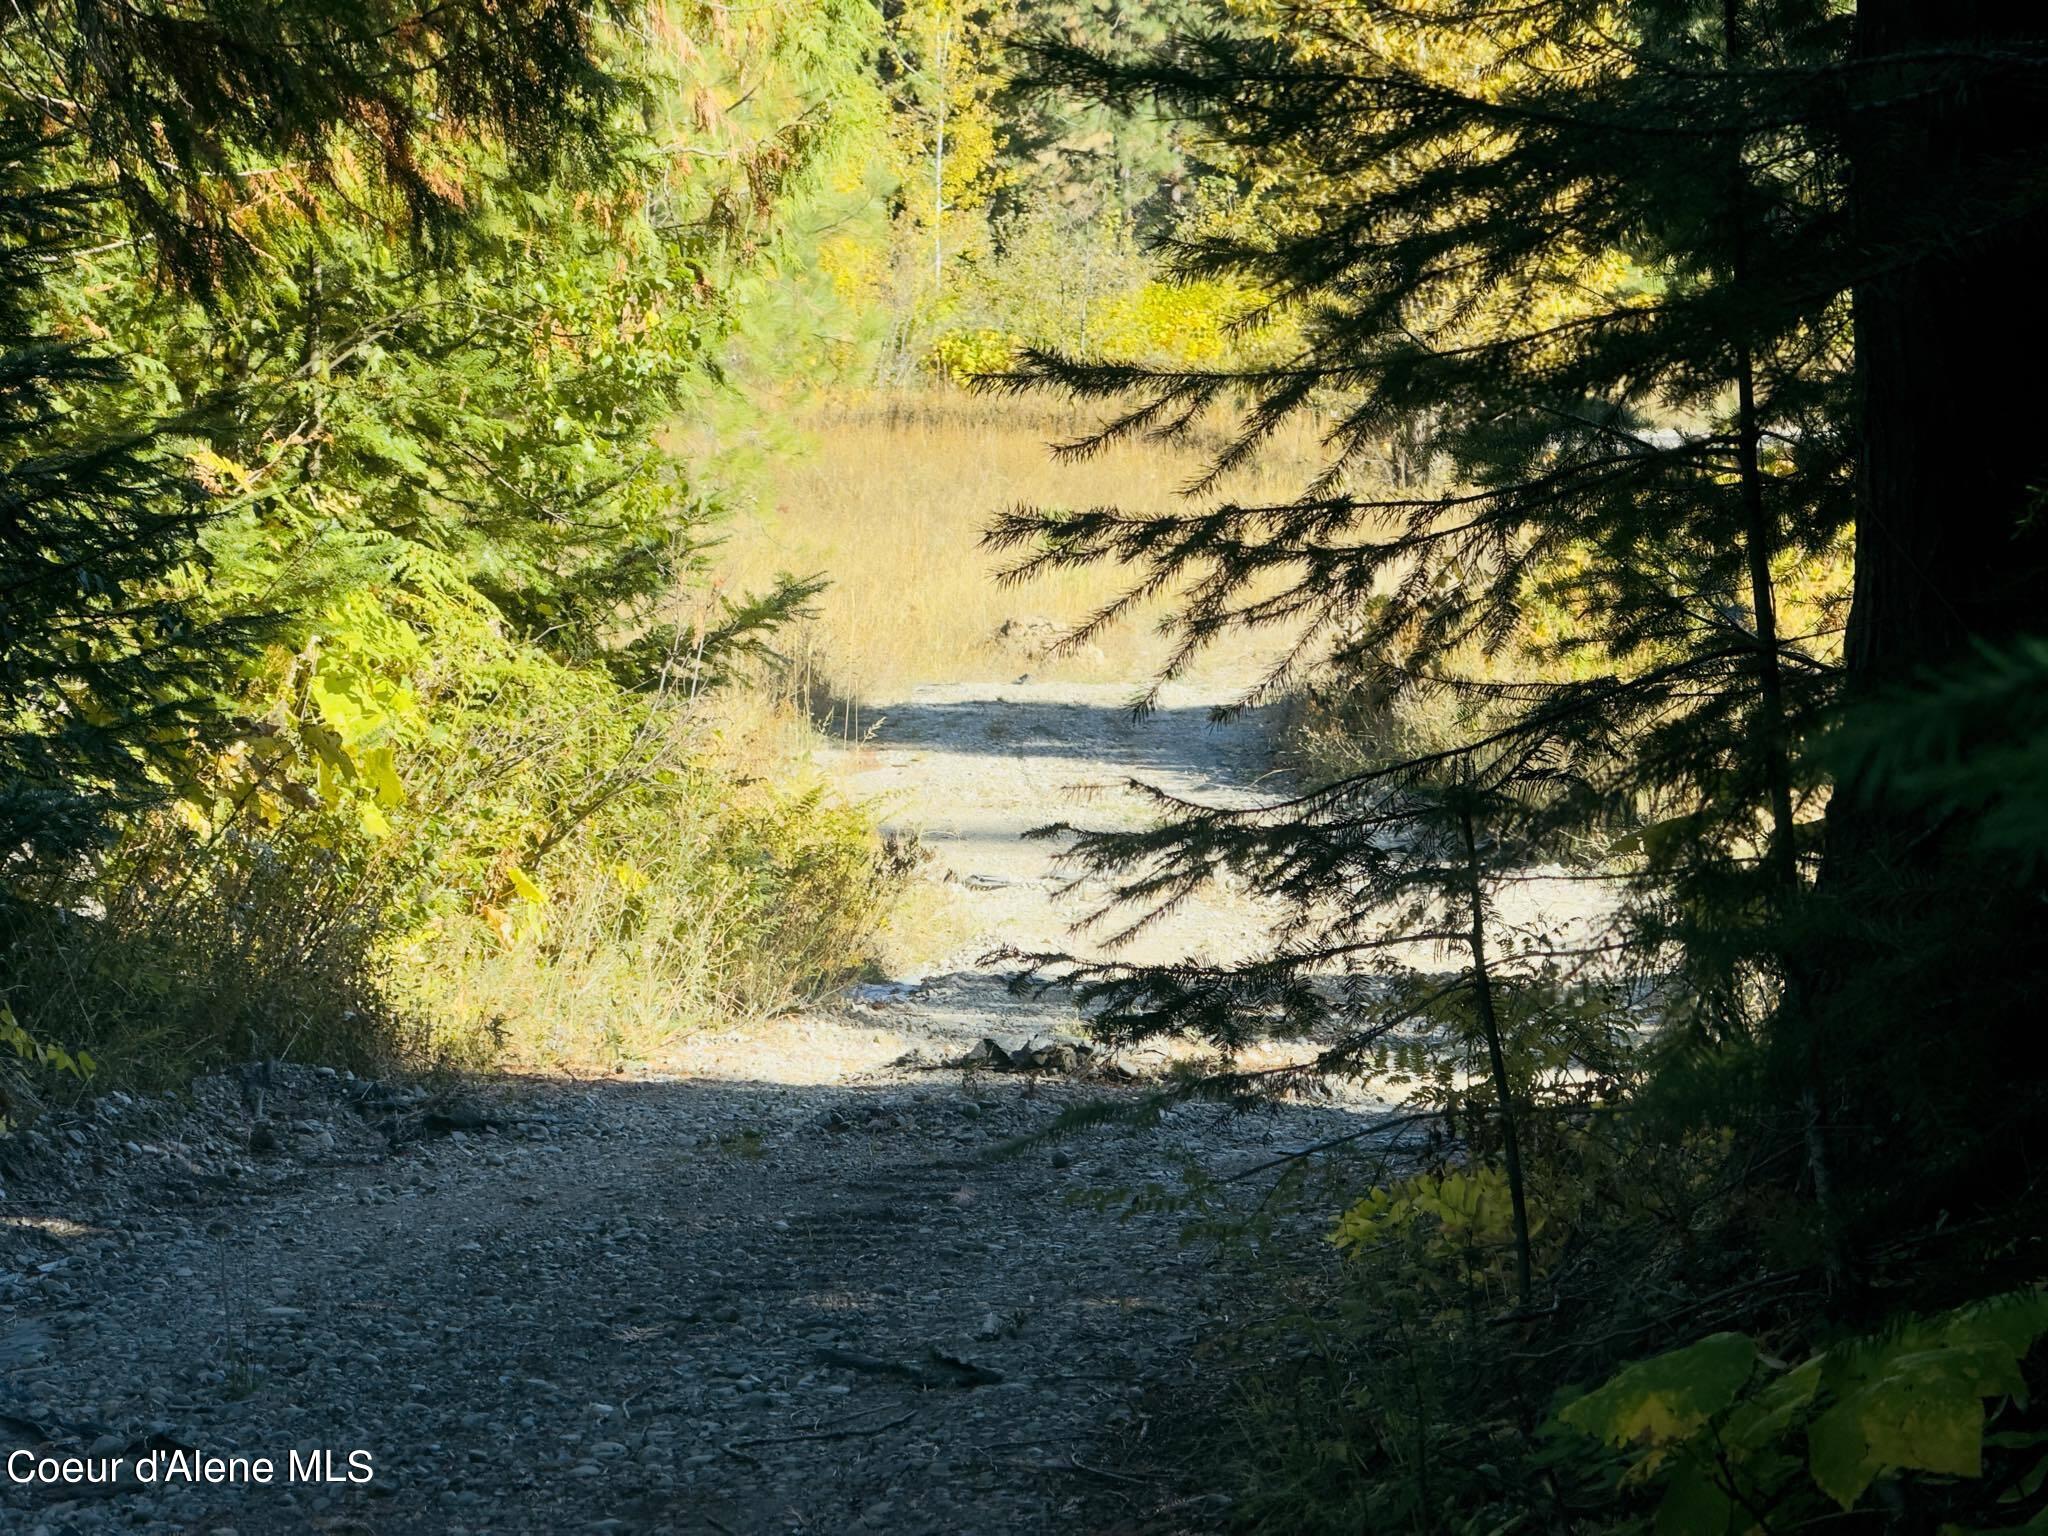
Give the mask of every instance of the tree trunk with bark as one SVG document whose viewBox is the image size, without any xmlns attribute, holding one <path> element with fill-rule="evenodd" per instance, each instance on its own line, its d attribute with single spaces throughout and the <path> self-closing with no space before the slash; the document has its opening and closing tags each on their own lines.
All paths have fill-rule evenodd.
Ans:
<svg viewBox="0 0 2048 1536">
<path fill-rule="evenodd" d="M 2048 356 L 2048 287 L 2039 278 L 2048 239 L 2048 14 L 2037 0 L 1862 0 L 1858 8 L 1849 137 L 1850 211 L 1859 276 L 1853 299 L 1862 431 L 1854 589 L 1846 639 L 1845 701 L 1850 709 L 1882 709 L 1887 693 L 1941 670 L 1969 667 L 1975 646 L 2048 630 L 2048 521 L 2039 510 L 2048 482 L 2048 434 L 2036 372 Z M 1817 987 L 1838 1078 L 1830 1087 L 1846 1119 L 1861 1125 L 1866 1205 L 1912 1133 L 1939 1149 L 1932 1121 L 1967 1135 L 1967 1104 L 1989 1082 L 2039 1079 L 2033 1047 L 2044 989 L 2042 890 L 1987 871 L 1968 822 L 1847 783 L 1830 804 L 1820 894 L 1826 936 Z M 1909 1132 L 1916 1102 L 1929 1105 L 1930 1125 Z"/>
</svg>

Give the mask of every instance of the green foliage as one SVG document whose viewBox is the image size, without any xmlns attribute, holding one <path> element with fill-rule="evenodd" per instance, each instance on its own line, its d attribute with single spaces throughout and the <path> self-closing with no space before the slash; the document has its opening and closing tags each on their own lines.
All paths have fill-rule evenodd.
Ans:
<svg viewBox="0 0 2048 1536">
<path fill-rule="evenodd" d="M 1075 98 L 1058 102 L 1011 88 L 1013 39 L 1048 27 L 1071 39 L 1126 46 L 1157 41 L 1194 16 L 1179 0 L 1075 4 L 1022 0 L 985 4 L 915 0 L 888 7 L 869 77 L 837 82 L 834 115 L 862 151 L 835 167 L 818 237 L 745 319 L 746 355 L 759 373 L 786 384 L 792 352 L 804 352 L 806 369 L 841 381 L 904 385 L 925 374 L 958 385 L 1007 369 L 1019 347 L 1064 347 L 1088 354 L 1186 366 L 1236 357 L 1245 348 L 1239 325 L 1260 302 L 1252 291 L 1229 281 L 1169 281 L 1142 245 L 1243 207 L 1240 187 L 1210 174 L 1185 126 L 1163 111 L 1125 113 Z"/>
<path fill-rule="evenodd" d="M 633 979 L 621 965 L 638 918 L 566 923 L 614 898 L 690 932 L 638 967 L 666 1010 L 640 1041 L 728 1008 L 771 1007 L 851 965 L 873 923 L 886 863 L 863 816 L 794 790 L 769 806 L 743 787 L 754 769 L 783 770 L 779 744 L 750 764 L 717 747 L 715 694 L 740 682 L 820 587 L 793 577 L 760 594 L 705 590 L 700 575 L 719 505 L 664 443 L 671 419 L 719 389 L 719 353 L 845 133 L 820 98 L 864 66 L 876 19 L 860 0 L 790 0 L 696 40 L 712 13 L 682 3 L 602 15 L 535 4 L 454 5 L 412 24 L 378 6 L 136 16 L 97 34 L 60 5 L 0 21 L 0 53 L 77 119 L 6 158 L 0 303 L 11 370 L 0 471 L 33 515 L 5 558 L 43 562 L 11 610 L 0 714 L 10 837 L 6 997 L 37 1037 L 86 1038 L 124 1073 L 170 1076 L 226 1051 L 291 1050 L 343 1060 L 476 1049 L 511 1006 L 506 958 L 560 942 L 549 964 L 590 999 L 564 1050 Z M 80 836 L 24 831 L 64 810 Z"/>
<path fill-rule="evenodd" d="M 982 376 L 1003 372 L 1011 365 L 1022 343 L 1017 335 L 992 327 L 950 331 L 939 336 L 931 345 L 926 364 L 934 373 L 956 385 L 965 385 Z"/>
<path fill-rule="evenodd" d="M 1340 1226 L 1361 1240 L 1335 1273 L 1269 1260 L 1255 1271 L 1262 1285 L 1246 1297 L 1251 1317 L 1217 1342 L 1225 1365 L 1220 1401 L 1199 1405 L 1200 1423 L 1185 1431 L 1199 1444 L 1200 1462 L 1233 1497 L 1226 1528 L 1282 1536 L 1388 1530 L 1470 1533 L 1570 1528 L 1594 1481 L 1577 1462 L 1554 1455 L 1537 1436 L 1522 1369 L 1500 1341 L 1524 1336 L 1498 1320 L 1497 1308 L 1508 1286 L 1506 1181 L 1497 1168 L 1450 1168 L 1401 1179 L 1387 1174 L 1412 1165 L 1418 1148 L 1412 1142 L 1392 1152 L 1298 1176 L 1260 1209 L 1284 1233 L 1297 1200 L 1317 1209 L 1329 1196 L 1326 1186 L 1372 1182 L 1376 1193 L 1350 1207 Z M 1268 1234 L 1256 1219 L 1242 1236 L 1247 1258 L 1272 1251 Z"/>
<path fill-rule="evenodd" d="M 557 814 L 581 818 L 568 834 L 542 833 L 536 845 L 477 873 L 498 886 L 482 903 L 455 899 L 440 885 L 417 926 L 398 940 L 397 989 L 422 1016 L 445 1021 L 446 1037 L 468 1050 L 536 1062 L 616 1063 L 650 1058 L 682 1031 L 714 1018 L 778 1011 L 814 997 L 860 970 L 902 865 L 877 840 L 866 812 L 832 803 L 819 789 L 796 782 L 797 766 L 768 759 L 781 783 L 737 784 L 739 763 L 761 767 L 760 748 L 748 744 L 741 755 L 703 738 L 701 721 L 673 723 L 680 736 L 670 743 L 641 741 L 642 759 L 603 767 L 620 792 L 593 810 L 587 778 L 576 783 L 586 796 Z"/>
<path fill-rule="evenodd" d="M 1189 124 L 1153 103 L 1122 113 L 1084 99 L 1056 100 L 1028 93 L 1015 93 L 1005 102 L 1003 151 L 1008 174 L 998 202 L 999 219 L 1019 210 L 1047 211 L 1073 233 L 1109 217 L 1148 239 L 1168 233 L 1176 225 L 1204 168 L 1201 145 Z M 1203 7 L 1180 0 L 1019 0 L 1014 30 L 1021 35 L 1050 32 L 1077 43 L 1123 49 L 1150 46 L 1208 20 Z"/>
<path fill-rule="evenodd" d="M 2037 870 L 2048 857 L 2048 659 L 2048 638 L 2027 637 L 2003 646 L 1981 645 L 1966 664 L 1926 678 L 1917 686 L 1872 699 L 1845 721 L 1819 754 L 1850 794 L 1900 802 L 1938 820 L 1966 819 L 1980 852 L 1993 863 Z"/>
<path fill-rule="evenodd" d="M 1681 1350 L 1628 1367 L 1601 1388 L 1560 1411 L 1560 1422 L 1621 1446 L 1643 1441 L 1655 1448 L 1690 1437 L 1733 1402 L 1755 1368 L 1756 1350 L 1753 1341 L 1734 1333 L 1712 1334 Z"/>
<path fill-rule="evenodd" d="M 1169 281 L 1139 247 L 1131 218 L 1112 208 L 1077 226 L 1058 210 L 1032 204 L 992 226 L 990 251 L 964 263 L 943 304 L 926 310 L 922 321 L 936 333 L 925 356 L 926 368 L 959 385 L 1010 372 L 1028 348 L 1062 347 L 1081 355 L 1159 366 L 1187 367 L 1241 360 L 1253 354 L 1237 327 L 1259 304 L 1253 291 L 1224 280 Z"/>
<path fill-rule="evenodd" d="M 58 149 L 23 100 L 0 89 L 0 508 L 0 848 L 0 879 L 66 860 L 105 838 L 113 817 L 162 796 L 162 775 L 218 727 L 212 695 L 252 649 L 261 628 L 247 617 L 209 618 L 193 592 L 204 568 L 197 536 L 207 509 L 204 494 L 153 429 L 120 409 L 125 367 L 110 351 L 65 338 L 50 322 L 45 307 L 55 273 L 74 263 L 104 205 L 91 188 L 63 175 Z"/>
<path fill-rule="evenodd" d="M 17 1059 L 34 1066 L 69 1075 L 83 1081 L 90 1079 L 97 1065 L 89 1052 L 81 1051 L 74 1053 L 52 1043 L 35 1039 L 18 1022 L 10 1008 L 0 1002 L 0 1045 L 5 1045 Z"/>
<path fill-rule="evenodd" d="M 1974 1479 L 1985 1475 L 1986 1403 L 2025 1402 L 2029 1388 L 2021 1366 L 2048 1326 L 2048 1293 L 2033 1290 L 1985 1300 L 1926 1319 L 1907 1319 L 1879 1336 L 1850 1338 L 1789 1369 L 1768 1361 L 1749 1337 L 1725 1332 L 1627 1367 L 1602 1386 L 1559 1410 L 1558 1424 L 1635 1454 L 1621 1481 L 1662 1491 L 1654 1525 L 1669 1536 L 1709 1536 L 1822 1516 L 1816 1492 L 1844 1511 L 1855 1508 L 1875 1481 L 1903 1473 Z M 2048 1431 L 2000 1435 L 1999 1449 L 2029 1451 L 2041 1462 Z"/>
<path fill-rule="evenodd" d="M 1503 1248 L 1513 1236 L 1508 1182 L 1500 1169 L 1481 1166 L 1415 1176 L 1390 1188 L 1376 1187 L 1339 1216 L 1330 1237 L 1340 1248 L 1361 1250 L 1395 1238 L 1420 1223 L 1439 1255 L 1479 1248 Z M 1541 1230 L 1540 1215 L 1532 1223 L 1532 1232 Z"/>
<path fill-rule="evenodd" d="M 603 157 L 606 126 L 627 90 L 597 59 L 598 16 L 563 0 L 463 1 L 422 10 L 400 0 L 292 0 L 257 7 L 218 3 L 188 8 L 106 7 L 47 0 L 15 9 L 0 36 L 7 72 L 95 166 L 112 168 L 115 189 L 166 266 L 201 291 L 259 280 L 259 230 L 268 200 L 262 182 L 317 185 L 364 176 L 389 191 L 417 238 L 432 241 L 456 235 L 472 211 L 461 159 L 480 147 L 508 156 L 533 178 Z"/>
</svg>

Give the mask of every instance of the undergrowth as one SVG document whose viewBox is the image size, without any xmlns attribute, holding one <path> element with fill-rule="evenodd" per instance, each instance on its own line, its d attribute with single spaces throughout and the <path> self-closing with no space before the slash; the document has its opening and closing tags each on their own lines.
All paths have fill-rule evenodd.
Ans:
<svg viewBox="0 0 2048 1536">
<path fill-rule="evenodd" d="M 0 1055 L 16 1119 L 34 1103 L 115 1084 L 173 1084 L 222 1061 L 270 1056 L 379 1070 L 566 1063 L 603 1069 L 647 1057 L 692 1028 L 789 1007 L 863 970 L 909 855 L 881 840 L 866 810 L 834 800 L 801 766 L 802 727 L 741 695 L 649 704 L 592 687 L 585 695 L 515 713 L 496 700 L 425 747 L 405 801 L 382 810 L 372 835 L 352 798 L 270 806 L 229 796 L 211 822 L 184 805 L 153 816 L 108 855 L 6 908 L 0 995 L 21 1039 Z M 75 1066 L 39 1059 L 51 1049 Z"/>
<path fill-rule="evenodd" d="M 1807 1531 L 2036 1532 L 2047 1522 L 2048 1420 L 2037 1398 L 2048 1377 L 2048 1292 L 2039 1287 L 2039 1240 L 2015 1244 L 1970 1226 L 1908 1233 L 1861 1255 L 1856 1296 L 1846 1295 L 1759 1177 L 1748 1138 L 1724 1133 L 1680 1137 L 1651 1121 L 1586 1115 L 1549 1131 L 1531 1168 L 1546 1305 L 1527 1312 L 1513 1306 L 1512 1248 L 1499 1172 L 1488 1153 L 1437 1135 L 1422 1156 L 1293 1168 L 1250 1220 L 1227 1229 L 1244 1306 L 1235 1325 L 1211 1339 L 1213 1396 L 1159 1405 L 1195 1486 L 1227 1494 L 1226 1527 L 1277 1536 L 1372 1532 L 1657 1532 L 1661 1536 Z M 1303 1265 L 1296 1244 L 1272 1244 L 1275 1228 L 1305 1224 L 1331 1239 L 1328 1262 Z"/>
</svg>

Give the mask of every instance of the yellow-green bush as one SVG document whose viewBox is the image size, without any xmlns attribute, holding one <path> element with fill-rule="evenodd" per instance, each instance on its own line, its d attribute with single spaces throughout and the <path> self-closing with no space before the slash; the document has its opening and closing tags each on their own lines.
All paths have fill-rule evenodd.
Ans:
<svg viewBox="0 0 2048 1536">
<path fill-rule="evenodd" d="M 1013 333 L 993 327 L 978 327 L 966 330 L 943 332 L 933 342 L 926 355 L 926 370 L 956 385 L 966 385 L 978 377 L 999 373 L 1012 366 L 1024 341 Z"/>
<path fill-rule="evenodd" d="M 210 1061 L 263 1054 L 369 1065 L 382 1061 L 619 1060 L 705 1021 L 776 1009 L 856 970 L 885 906 L 892 865 L 867 816 L 803 780 L 786 730 L 725 731 L 738 706 L 689 686 L 643 695 L 502 636 L 471 607 L 390 591 L 353 594 L 300 650 L 276 656 L 247 701 L 260 724 L 215 760 L 193 764 L 172 802 L 101 857 L 13 910 L 0 996 L 39 1045 L 96 1056 L 106 1078 L 166 1080 Z"/>
<path fill-rule="evenodd" d="M 1256 298 L 1239 285 L 1211 280 L 1174 283 L 1150 279 L 1131 291 L 1115 296 L 1105 307 L 1095 339 L 1099 352 L 1108 357 L 1182 366 L 1217 365 L 1229 360 L 1239 345 L 1230 328 L 1252 308 Z"/>
</svg>

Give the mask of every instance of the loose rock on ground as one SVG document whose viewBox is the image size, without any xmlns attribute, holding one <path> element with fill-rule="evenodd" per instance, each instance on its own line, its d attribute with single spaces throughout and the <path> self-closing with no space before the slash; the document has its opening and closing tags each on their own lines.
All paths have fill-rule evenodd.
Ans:
<svg viewBox="0 0 2048 1536">
<path fill-rule="evenodd" d="M 483 1081 L 453 1094 L 262 1063 L 203 1081 L 181 1098 L 108 1095 L 88 1116 L 47 1119 L 0 1159 L 0 1447 L 125 1460 L 131 1475 L 111 1484 L 50 1487 L 0 1480 L 0 1527 L 8 1531 L 413 1532 L 1056 1532 L 1108 1530 L 1146 1502 L 1151 1469 L 1121 1452 L 1149 1394 L 1198 1378 L 1192 1344 L 1224 1296 L 1178 1214 L 1124 1198 L 1131 1190 L 1242 1170 L 1358 1124 L 1356 1104 L 1288 1105 L 1249 1115 L 1202 1103 L 1066 1139 L 1034 1141 L 1070 1105 L 1149 1091 L 1090 1069 L 1069 1003 L 1015 997 L 972 957 L 995 942 L 1066 931 L 1044 845 L 1019 855 L 1009 825 L 1060 815 L 1056 785 L 1138 768 L 1195 786 L 1231 783 L 1243 744 L 1209 735 L 1190 710 L 1148 735 L 1100 700 L 1041 699 L 1021 715 L 1002 698 L 949 698 L 876 733 L 883 777 L 898 779 L 969 914 L 953 963 L 818 1013 L 679 1044 L 673 1058 L 620 1077 Z M 274 1484 L 137 1483 L 135 1462 L 185 1451 L 274 1460 Z M 291 1452 L 333 1453 L 336 1482 L 287 1479 Z M 855 788 L 891 790 L 865 757 L 838 765 Z M 1242 934 L 1256 914 L 1216 911 L 1215 931 Z M 346 1482 L 351 1452 L 367 1452 L 374 1477 Z"/>
</svg>

